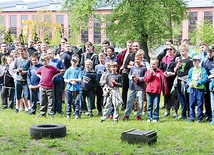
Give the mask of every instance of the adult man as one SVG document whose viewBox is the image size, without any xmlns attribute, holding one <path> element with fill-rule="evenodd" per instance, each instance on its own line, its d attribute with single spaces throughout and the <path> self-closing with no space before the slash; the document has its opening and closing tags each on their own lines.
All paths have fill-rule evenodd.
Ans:
<svg viewBox="0 0 214 155">
<path fill-rule="evenodd" d="M 127 96 L 129 85 L 128 73 L 128 69 L 124 67 L 125 63 L 126 60 L 128 56 L 132 51 L 132 46 L 133 42 L 132 40 L 128 40 L 126 44 L 126 49 L 124 49 L 118 56 L 119 68 L 120 74 L 121 72 L 122 86 L 122 94 L 123 104 L 121 110 L 125 110 L 127 101 Z"/>
<path fill-rule="evenodd" d="M 65 47 L 66 42 L 68 42 L 67 37 L 66 39 L 65 37 L 61 39 L 60 46 L 57 50 L 56 48 L 56 51 L 55 55 L 60 55 L 61 52 L 64 52 L 65 48 L 64 45 Z"/>
<path fill-rule="evenodd" d="M 20 43 L 19 39 L 15 39 L 13 42 L 13 46 L 9 48 L 9 54 L 12 50 L 16 49 L 21 46 L 21 41 Z"/>
<path fill-rule="evenodd" d="M 33 53 L 38 51 L 32 46 L 34 46 L 34 42 L 33 39 L 29 39 L 28 41 L 28 45 L 26 49 L 28 53 L 29 58 L 32 54 Z"/>
<path fill-rule="evenodd" d="M 110 45 L 110 42 L 108 40 L 104 40 L 102 44 L 103 50 L 101 51 L 107 55 L 107 49 Z"/>
<path fill-rule="evenodd" d="M 211 81 L 207 81 L 206 86 L 206 94 L 204 94 L 205 107 L 206 121 L 211 121 L 212 115 L 211 109 L 211 105 L 210 102 L 211 104 L 210 98 L 209 83 Z M 205 68 L 209 77 L 210 73 L 210 69 L 211 71 L 214 67 L 214 49 L 210 49 L 212 50 L 208 50 L 207 53 L 208 57 L 203 60 L 201 64 L 201 66 Z"/>
<path fill-rule="evenodd" d="M 71 61 L 72 55 L 75 53 L 73 53 L 71 44 L 68 42 L 66 42 L 64 48 L 65 46 L 65 51 L 64 52 L 60 54 L 61 59 L 64 65 L 66 71 L 71 65 Z"/>
<path fill-rule="evenodd" d="M 85 62 L 88 58 L 89 59 L 93 62 L 93 69 L 95 69 L 95 67 L 98 63 L 99 65 L 99 58 L 97 54 L 93 51 L 93 44 L 89 41 L 85 43 L 86 51 L 87 52 L 83 53 L 81 58 L 80 65 L 81 69 L 84 70 L 85 66 Z"/>
<path fill-rule="evenodd" d="M 132 52 L 128 54 L 127 58 L 126 59 L 124 64 L 124 68 L 128 70 L 128 73 L 130 69 L 134 64 L 135 56 L 137 52 L 140 48 L 140 46 L 138 42 L 133 42 L 132 47 Z M 122 111 L 124 106 L 124 105 L 122 107 Z M 128 83 L 127 85 L 129 86 Z M 125 98 L 125 93 L 124 96 Z M 127 101 L 127 96 L 126 99 Z M 122 103 L 124 104 L 126 103 Z"/>
<path fill-rule="evenodd" d="M 6 42 L 3 42 L 1 45 L 0 59 L 0 63 L 3 67 L 4 66 L 7 64 L 7 60 L 6 57 L 11 54 L 9 53 L 8 49 L 8 46 Z"/>
</svg>

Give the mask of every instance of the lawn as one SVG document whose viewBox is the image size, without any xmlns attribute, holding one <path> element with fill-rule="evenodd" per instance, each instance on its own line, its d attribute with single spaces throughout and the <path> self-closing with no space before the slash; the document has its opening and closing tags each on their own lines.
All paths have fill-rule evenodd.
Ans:
<svg viewBox="0 0 214 155">
<path fill-rule="evenodd" d="M 121 121 L 115 122 L 107 120 L 101 124 L 99 116 L 91 117 L 84 115 L 83 114 L 81 119 L 75 120 L 73 116 L 69 121 L 65 116 L 60 117 L 56 115 L 54 118 L 44 117 L 46 118 L 37 118 L 36 115 L 29 115 L 24 112 L 22 112 L 15 114 L 13 110 L 6 109 L 0 112 L 0 154 L 14 155 L 17 154 L 41 154 L 43 155 L 48 154 L 65 155 L 63 154 L 94 155 L 120 155 L 163 154 L 173 155 L 174 154 L 214 154 L 214 126 L 210 126 L 206 121 L 201 124 L 196 122 L 190 123 L 183 121 L 177 121 L 171 116 L 167 118 L 163 117 L 164 110 L 161 110 L 160 119 L 159 123 L 150 123 L 146 122 L 146 116 L 143 116 L 143 121 L 136 121 L 134 115 L 132 115 L 130 120 L 125 122 Z M 58 123 L 66 125 L 67 131 L 66 137 L 62 138 L 51 139 L 47 138 L 43 139 L 34 139 L 30 137 L 29 132 L 30 126 L 43 123 Z M 158 138 L 157 142 L 150 145 L 144 144 L 129 144 L 126 142 L 121 142 L 120 137 L 122 132 L 134 128 L 141 130 L 154 130 L 158 133 Z"/>
</svg>

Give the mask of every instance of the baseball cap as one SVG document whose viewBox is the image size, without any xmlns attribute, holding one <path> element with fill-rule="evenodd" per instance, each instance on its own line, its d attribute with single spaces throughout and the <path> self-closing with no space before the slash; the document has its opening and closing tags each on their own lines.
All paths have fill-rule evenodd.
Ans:
<svg viewBox="0 0 214 155">
<path fill-rule="evenodd" d="M 201 61 L 201 59 L 199 55 L 195 55 L 192 59 L 194 60 L 198 60 Z"/>
<path fill-rule="evenodd" d="M 73 56 L 71 60 L 74 61 L 72 60 L 79 62 L 79 58 L 76 56 L 74 56 L 74 58 Z"/>
</svg>

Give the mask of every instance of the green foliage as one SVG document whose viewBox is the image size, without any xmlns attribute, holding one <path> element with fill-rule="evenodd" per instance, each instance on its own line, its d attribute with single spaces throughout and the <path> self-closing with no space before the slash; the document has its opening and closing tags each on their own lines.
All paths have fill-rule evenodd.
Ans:
<svg viewBox="0 0 214 155">
<path fill-rule="evenodd" d="M 207 20 L 200 22 L 196 27 L 193 32 L 189 34 L 191 43 L 195 45 L 196 45 L 203 41 L 204 42 L 208 43 L 209 45 L 212 44 L 212 43 L 214 39 L 214 30 L 213 26 L 211 22 Z"/>
<path fill-rule="evenodd" d="M 13 42 L 11 30 L 9 27 L 8 31 L 5 32 L 4 37 L 4 41 L 9 43 Z"/>
<path fill-rule="evenodd" d="M 164 0 L 160 1 L 152 0 L 148 1 L 146 0 L 138 1 L 140 0 L 126 0 L 117 6 L 114 10 L 112 16 L 110 16 L 111 23 L 107 29 L 108 33 L 110 33 L 112 39 L 121 44 L 126 42 L 126 40 L 132 39 L 140 42 L 141 43 L 146 42 L 150 42 L 151 46 L 161 42 L 162 39 L 171 38 L 173 37 L 173 24 L 180 24 L 184 18 L 186 11 L 186 7 L 185 3 L 181 0 L 177 0 L 173 1 L 169 0 Z"/>
<path fill-rule="evenodd" d="M 21 44 L 23 45 L 25 42 L 24 41 L 23 30 L 21 30 L 21 32 L 18 37 L 18 39 L 19 39 Z"/>
<path fill-rule="evenodd" d="M 125 45 L 126 41 L 131 39 L 139 42 L 142 46 L 146 53 L 148 52 L 148 42 L 151 46 L 161 42 L 163 39 L 175 37 L 181 34 L 175 34 L 174 25 L 180 25 L 182 21 L 186 16 L 187 6 L 183 0 L 148 0 L 124 0 L 119 3 L 115 5 L 116 0 L 106 0 L 106 3 L 111 4 L 114 8 L 112 14 L 100 17 L 107 19 L 103 21 L 110 23 L 108 24 L 106 31 L 107 35 L 113 44 L 120 45 Z M 94 0 L 90 1 L 86 0 L 66 0 L 65 7 L 71 13 L 70 22 L 71 28 L 75 30 L 79 31 L 86 28 L 88 19 L 90 20 L 95 10 L 98 3 Z"/>
<path fill-rule="evenodd" d="M 92 18 L 94 13 L 94 9 L 96 1 L 97 0 L 65 0 L 64 6 L 64 10 L 66 10 L 71 13 L 71 15 L 69 20 L 70 26 L 70 30 L 72 34 L 78 34 L 82 31 L 80 30 L 86 30 L 91 25 L 88 25 L 88 21 L 93 19 Z M 72 38 L 72 40 L 76 41 L 77 40 L 79 35 L 73 35 Z"/>
<path fill-rule="evenodd" d="M 32 31 L 32 40 L 33 38 L 34 42 L 38 42 L 39 40 L 38 34 L 37 33 L 37 29 L 35 25 Z"/>
<path fill-rule="evenodd" d="M 61 38 L 61 34 L 59 29 L 56 29 L 56 30 L 52 37 L 50 41 L 50 45 L 53 46 L 57 46 L 60 42 Z"/>
<path fill-rule="evenodd" d="M 5 29 L 4 16 L 0 15 L 0 24 L 1 22 L 0 27 L 0 34 L 4 34 L 5 33 Z M 0 14 L 2 12 L 1 8 L 0 10 Z"/>
<path fill-rule="evenodd" d="M 27 40 L 28 40 L 27 36 L 23 35 L 23 29 L 22 29 L 20 34 L 19 34 L 18 38 L 20 41 L 22 45 L 27 44 Z"/>
<path fill-rule="evenodd" d="M 49 37 L 47 33 L 45 31 L 44 34 L 43 41 L 49 45 L 50 43 Z"/>
</svg>

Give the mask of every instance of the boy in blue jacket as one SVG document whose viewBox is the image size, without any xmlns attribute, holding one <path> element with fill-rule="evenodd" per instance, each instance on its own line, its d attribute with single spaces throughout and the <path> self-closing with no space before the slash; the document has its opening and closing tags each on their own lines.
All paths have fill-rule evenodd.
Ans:
<svg viewBox="0 0 214 155">
<path fill-rule="evenodd" d="M 40 83 L 39 85 L 40 79 L 35 73 L 42 65 L 41 63 L 40 65 L 38 58 L 38 54 L 32 54 L 31 57 L 31 61 L 33 65 L 29 68 L 27 75 L 27 81 L 30 92 L 30 98 L 31 108 L 29 112 L 27 112 L 31 115 L 35 115 L 36 113 L 37 106 L 37 102 L 39 99 L 39 91 Z"/>
<path fill-rule="evenodd" d="M 186 120 L 189 121 L 194 121 L 196 117 L 195 116 L 195 108 L 197 105 L 198 109 L 198 122 L 201 123 L 204 116 L 203 111 L 203 103 L 205 88 L 205 83 L 207 82 L 208 78 L 207 72 L 206 72 L 205 68 L 199 66 L 199 65 L 201 61 L 199 55 L 197 55 L 193 57 L 193 66 L 195 66 L 191 68 L 188 73 L 188 81 L 189 89 L 188 87 L 189 95 L 190 114 L 190 118 Z"/>
</svg>

